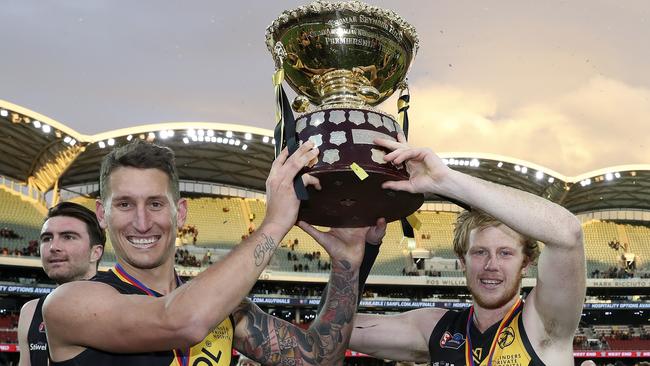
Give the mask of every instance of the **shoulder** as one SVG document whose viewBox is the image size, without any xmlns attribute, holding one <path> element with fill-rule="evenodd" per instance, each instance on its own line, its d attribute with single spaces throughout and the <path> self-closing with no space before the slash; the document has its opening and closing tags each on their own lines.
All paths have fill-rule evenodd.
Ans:
<svg viewBox="0 0 650 366">
<path fill-rule="evenodd" d="M 19 331 L 23 330 L 27 331 L 31 323 L 34 316 L 35 312 L 39 299 L 33 299 L 24 304 L 21 309 L 19 317 L 18 324 Z"/>
<path fill-rule="evenodd" d="M 119 295 L 119 292 L 111 286 L 102 282 L 88 281 L 75 281 L 61 285 L 48 295 L 43 305 L 43 312 L 45 316 L 50 315 L 54 315 L 58 313 L 69 313 L 74 309 L 86 306 L 89 301 L 96 301 L 100 299 L 107 299 L 112 296 Z"/>
<path fill-rule="evenodd" d="M 39 300 L 39 298 L 28 301 L 22 307 L 20 312 L 20 316 L 19 320 L 23 319 L 23 317 L 31 319 L 33 316 Z"/>
<path fill-rule="evenodd" d="M 432 308 L 421 308 L 406 312 L 401 314 L 402 320 L 409 322 L 413 327 L 419 329 L 424 339 L 428 340 L 435 328 L 439 325 L 442 318 L 449 313 L 453 313 L 446 309 L 442 308 L 430 307 Z"/>
</svg>

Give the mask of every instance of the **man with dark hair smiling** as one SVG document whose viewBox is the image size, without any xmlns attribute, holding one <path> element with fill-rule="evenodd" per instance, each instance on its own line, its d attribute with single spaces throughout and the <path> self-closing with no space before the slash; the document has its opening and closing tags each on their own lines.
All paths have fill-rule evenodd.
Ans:
<svg viewBox="0 0 650 366">
<path fill-rule="evenodd" d="M 176 229 L 184 224 L 187 213 L 187 201 L 179 196 L 179 186 L 173 151 L 140 140 L 116 149 L 107 155 L 102 163 L 100 181 L 101 198 L 97 202 L 96 213 L 102 226 L 108 229 L 117 256 L 117 264 L 113 270 L 92 280 L 62 285 L 50 295 L 44 305 L 52 365 L 137 365 L 229 365 L 233 348 L 264 365 L 294 365 L 341 364 L 349 340 L 357 298 L 358 275 L 367 228 L 337 229 L 324 233 L 300 223 L 330 254 L 332 262 L 328 301 L 315 321 L 305 330 L 267 314 L 245 297 L 268 262 L 282 239 L 296 222 L 299 205 L 293 186 L 293 178 L 319 153 L 311 142 L 304 143 L 290 157 L 286 149 L 273 162 L 266 185 L 267 201 L 266 215 L 261 225 L 221 260 L 208 268 L 190 282 L 183 285 L 174 270 L 174 245 Z"/>
<path fill-rule="evenodd" d="M 106 239 L 104 230 L 101 228 L 94 212 L 78 204 L 70 202 L 63 202 L 49 209 L 40 234 L 40 249 L 43 268 L 49 278 L 60 284 L 78 280 L 91 278 L 95 275 L 102 256 Z M 20 352 L 20 366 L 48 365 L 48 353 L 47 340 L 43 321 L 42 308 L 45 297 L 26 302 L 21 310 L 18 329 L 18 336 Z"/>
</svg>

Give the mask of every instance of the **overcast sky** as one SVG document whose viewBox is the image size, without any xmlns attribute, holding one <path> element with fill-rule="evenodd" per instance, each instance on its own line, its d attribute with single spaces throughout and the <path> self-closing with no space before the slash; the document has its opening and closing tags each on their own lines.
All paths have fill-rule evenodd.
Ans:
<svg viewBox="0 0 650 366">
<path fill-rule="evenodd" d="M 411 94 L 411 143 L 441 152 L 475 152 L 499 154 L 527 160 L 570 176 L 614 165 L 650 163 L 650 1 L 520 1 L 372 1 L 370 3 L 392 9 L 416 27 L 422 45 L 409 75 Z M 147 1 L 89 0 L 67 1 L 3 0 L 0 24 L 0 98 L 46 115 L 85 134 L 151 123 L 198 121 L 242 124 L 272 129 L 274 107 L 271 80 L 274 65 L 264 43 L 265 28 L 283 11 L 306 3 L 301 1 Z M 397 113 L 393 99 L 379 106 L 393 115 Z"/>
</svg>

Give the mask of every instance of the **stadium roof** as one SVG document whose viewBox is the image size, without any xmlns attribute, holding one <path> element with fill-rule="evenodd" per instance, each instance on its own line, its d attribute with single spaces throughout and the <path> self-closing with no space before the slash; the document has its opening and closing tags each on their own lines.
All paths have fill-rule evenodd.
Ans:
<svg viewBox="0 0 650 366">
<path fill-rule="evenodd" d="M 44 193 L 53 189 L 57 183 L 59 188 L 98 182 L 100 161 L 112 146 L 124 144 L 133 138 L 144 138 L 172 148 L 176 153 L 180 180 L 211 182 L 261 191 L 265 190 L 265 181 L 273 159 L 272 131 L 243 125 L 200 122 L 185 122 L 145 125 L 110 131 L 95 135 L 83 135 L 48 117 L 8 102 L 0 100 L 0 169 L 1 175 L 34 187 Z M 530 162 L 493 154 L 456 152 L 452 153 L 440 153 L 441 158 L 452 168 L 486 180 L 518 188 L 549 199 L 566 207 L 574 213 L 611 209 L 631 209 L 650 210 L 650 165 L 630 165 L 605 168 L 573 177 L 569 177 Z"/>
</svg>

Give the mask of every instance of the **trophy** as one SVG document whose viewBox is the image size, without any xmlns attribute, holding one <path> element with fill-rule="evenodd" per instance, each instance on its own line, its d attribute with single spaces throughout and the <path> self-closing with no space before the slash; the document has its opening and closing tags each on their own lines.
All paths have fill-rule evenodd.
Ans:
<svg viewBox="0 0 650 366">
<path fill-rule="evenodd" d="M 387 150 L 374 144 L 376 138 L 396 140 L 399 132 L 407 133 L 408 88 L 404 80 L 418 48 L 418 39 L 414 28 L 395 13 L 357 1 L 345 2 L 317 1 L 296 9 L 283 12 L 266 30 L 266 44 L 275 61 L 276 71 L 274 79 L 278 109 L 276 115 L 276 155 L 286 144 L 291 152 L 300 144 L 310 140 L 319 148 L 319 155 L 314 163 L 302 171 L 319 179 L 322 187 L 320 192 L 308 186 L 308 199 L 301 202 L 299 219 L 314 225 L 333 227 L 357 227 L 374 225 L 379 216 L 391 221 L 409 216 L 421 206 L 424 200 L 423 195 L 382 189 L 381 184 L 388 180 L 407 180 L 409 176 L 404 165 L 397 166 L 383 160 Z M 374 107 L 400 89 L 398 124 L 394 117 Z M 298 95 L 290 105 L 281 85 L 284 79 Z M 300 113 L 295 119 L 290 109 Z"/>
</svg>

